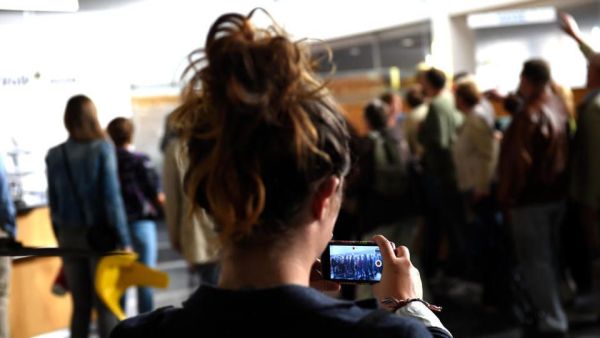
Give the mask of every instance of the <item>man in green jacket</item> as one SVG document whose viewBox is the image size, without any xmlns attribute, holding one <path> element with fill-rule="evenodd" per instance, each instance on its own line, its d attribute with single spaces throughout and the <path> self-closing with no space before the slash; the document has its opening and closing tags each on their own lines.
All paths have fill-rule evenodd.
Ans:
<svg viewBox="0 0 600 338">
<path fill-rule="evenodd" d="M 461 272 L 464 266 L 464 255 L 465 251 L 463 221 L 461 198 L 457 188 L 455 169 L 453 159 L 452 148 L 457 136 L 457 130 L 462 123 L 462 115 L 456 110 L 451 93 L 445 91 L 446 81 L 446 75 L 440 70 L 433 68 L 424 73 L 422 82 L 425 94 L 430 100 L 427 116 L 419 127 L 418 140 L 424 149 L 422 161 L 424 172 L 424 185 L 426 201 L 426 210 L 425 214 L 426 222 L 423 247 L 423 265 L 426 275 L 433 276 L 442 271 L 437 258 L 442 237 L 447 236 L 449 243 L 448 272 L 452 274 Z"/>
<path fill-rule="evenodd" d="M 463 121 L 462 115 L 456 110 L 452 96 L 449 92 L 445 91 L 446 77 L 444 73 L 440 70 L 433 68 L 425 73 L 424 80 L 424 90 L 427 97 L 431 99 L 427 115 L 419 129 L 418 137 L 419 141 L 425 148 L 425 152 L 423 160 L 423 164 L 427 173 L 442 179 L 444 183 L 455 184 L 455 170 L 452 155 L 452 147 L 456 139 L 458 129 L 461 125 Z"/>
</svg>

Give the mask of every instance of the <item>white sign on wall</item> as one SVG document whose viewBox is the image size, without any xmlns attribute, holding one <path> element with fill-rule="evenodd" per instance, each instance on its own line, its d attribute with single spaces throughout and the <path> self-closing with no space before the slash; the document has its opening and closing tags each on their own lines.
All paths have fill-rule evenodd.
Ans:
<svg viewBox="0 0 600 338">
<path fill-rule="evenodd" d="M 472 14 L 467 16 L 467 26 L 473 29 L 520 25 L 553 22 L 556 20 L 556 10 L 551 7 L 543 7 L 539 8 L 520 9 L 485 13 Z"/>
</svg>

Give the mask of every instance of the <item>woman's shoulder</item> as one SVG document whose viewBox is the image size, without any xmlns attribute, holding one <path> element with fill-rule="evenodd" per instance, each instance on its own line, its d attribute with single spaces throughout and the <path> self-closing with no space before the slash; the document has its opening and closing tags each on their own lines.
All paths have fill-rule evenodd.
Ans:
<svg viewBox="0 0 600 338">
<path fill-rule="evenodd" d="M 127 319 L 119 323 L 119 324 L 111 333 L 110 338 L 122 338 L 151 337 L 165 337 L 173 335 L 173 336 L 177 336 L 177 332 L 173 332 L 173 328 L 181 327 L 177 325 L 173 325 L 173 323 L 179 320 L 184 313 L 182 308 L 177 308 L 170 306 L 162 308 Z"/>
<path fill-rule="evenodd" d="M 104 160 L 116 157 L 116 151 L 114 146 L 111 142 L 106 139 L 99 139 L 88 142 L 84 146 L 89 154 L 94 157 L 99 157 Z"/>
<path fill-rule="evenodd" d="M 51 160 L 57 157 L 57 154 L 61 151 L 61 147 L 66 143 L 64 142 L 50 148 L 47 152 L 46 157 L 46 161 Z"/>
<path fill-rule="evenodd" d="M 137 161 L 143 164 L 148 165 L 151 161 L 151 160 L 148 154 L 138 151 L 134 151 L 130 153 L 135 157 L 135 158 Z"/>
<path fill-rule="evenodd" d="M 291 321 L 279 320 L 271 326 L 272 332 L 263 332 L 263 337 L 279 337 L 278 332 L 287 329 L 279 325 L 287 325 L 297 333 L 318 329 L 327 335 L 338 334 L 348 337 L 370 336 L 375 337 L 409 337 L 413 338 L 430 337 L 431 332 L 424 325 L 413 319 L 396 315 L 387 311 L 343 306 L 338 308 L 316 309 L 309 314 L 302 311 L 298 312 L 290 310 L 286 316 Z M 112 332 L 111 338 L 127 337 L 128 338 L 147 337 L 196 336 L 198 327 L 198 320 L 210 320 L 199 316 L 202 312 L 194 314 L 192 309 L 170 307 L 166 307 L 122 321 Z M 252 331 L 253 324 L 248 323 L 249 317 L 241 319 L 234 314 L 230 314 L 229 321 L 245 328 L 229 329 L 233 332 L 247 330 Z M 215 328 L 206 327 L 206 333 L 213 331 Z M 301 326 L 296 326 L 297 322 L 302 322 Z M 325 320 L 328 325 L 324 326 Z M 260 322 L 259 318 L 254 319 Z"/>
<path fill-rule="evenodd" d="M 102 152 L 112 152 L 116 151 L 114 146 L 111 142 L 106 139 L 103 138 L 101 139 L 94 140 L 89 143 L 90 147 Z"/>
<path fill-rule="evenodd" d="M 55 152 L 62 151 L 59 149 L 66 145 L 68 150 L 76 150 L 90 152 L 114 152 L 114 147 L 111 142 L 104 138 L 92 140 L 91 141 L 81 142 L 70 139 L 52 148 L 51 148 L 49 152 Z"/>
</svg>

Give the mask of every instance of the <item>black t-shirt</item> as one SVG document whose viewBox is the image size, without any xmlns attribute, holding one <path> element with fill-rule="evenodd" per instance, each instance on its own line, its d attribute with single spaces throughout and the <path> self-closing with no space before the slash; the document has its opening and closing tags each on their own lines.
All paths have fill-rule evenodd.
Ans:
<svg viewBox="0 0 600 338">
<path fill-rule="evenodd" d="M 368 307 L 360 306 L 356 303 L 332 298 L 314 289 L 300 286 L 290 285 L 267 289 L 226 290 L 203 285 L 184 303 L 182 308 L 167 307 L 123 321 L 112 331 L 111 338 L 160 337 L 327 337 L 335 338 L 372 337 L 450 337 L 445 331 L 435 328 L 428 328 L 416 320 L 377 310 L 375 301 Z"/>
</svg>

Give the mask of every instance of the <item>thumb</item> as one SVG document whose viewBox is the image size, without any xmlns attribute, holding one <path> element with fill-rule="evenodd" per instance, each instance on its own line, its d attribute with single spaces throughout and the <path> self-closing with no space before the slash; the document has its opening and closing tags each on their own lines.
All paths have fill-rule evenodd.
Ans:
<svg viewBox="0 0 600 338">
<path fill-rule="evenodd" d="M 372 239 L 379 247 L 381 252 L 382 258 L 386 261 L 391 261 L 395 259 L 396 257 L 392 243 L 383 236 L 381 235 L 375 235 Z"/>
</svg>

